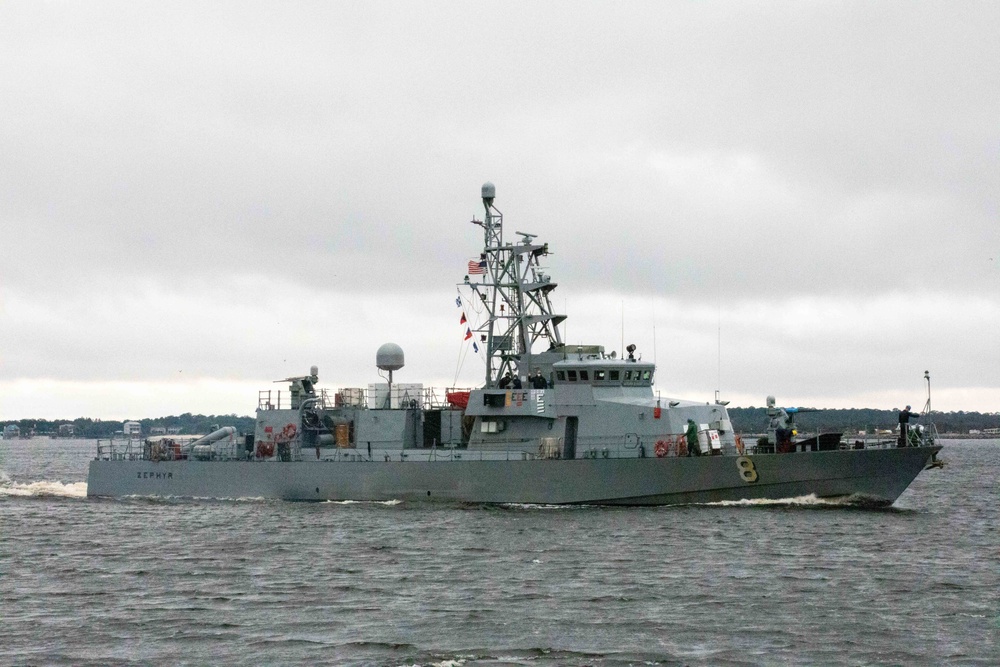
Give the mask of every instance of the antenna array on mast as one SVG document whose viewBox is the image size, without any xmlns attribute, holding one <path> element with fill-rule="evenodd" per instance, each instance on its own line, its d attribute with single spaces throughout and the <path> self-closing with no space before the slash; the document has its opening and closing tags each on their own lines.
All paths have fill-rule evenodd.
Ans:
<svg viewBox="0 0 1000 667">
<path fill-rule="evenodd" d="M 482 196 L 485 212 L 484 222 L 472 221 L 484 228 L 484 248 L 479 264 L 485 264 L 481 282 L 472 282 L 467 276 L 466 283 L 485 307 L 488 318 L 474 330 L 487 350 L 486 387 L 494 386 L 505 374 L 517 375 L 520 369 L 532 370 L 532 346 L 541 339 L 548 339 L 550 349 L 563 345 L 557 326 L 566 316 L 553 314 L 550 293 L 557 286 L 542 270 L 540 258 L 548 255 L 548 244 L 533 243 L 535 235 L 515 231 L 521 238 L 514 244 L 505 244 L 503 237 L 503 214 L 494 206 L 495 186 L 488 182 L 482 186 Z"/>
</svg>

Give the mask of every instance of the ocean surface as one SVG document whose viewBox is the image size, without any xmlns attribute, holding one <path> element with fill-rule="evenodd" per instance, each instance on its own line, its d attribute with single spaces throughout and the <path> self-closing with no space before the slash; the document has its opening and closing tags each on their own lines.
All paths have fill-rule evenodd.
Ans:
<svg viewBox="0 0 1000 667">
<path fill-rule="evenodd" d="M 891 509 L 863 509 L 809 500 L 654 508 L 440 506 L 408 503 L 294 503 L 262 500 L 208 501 L 157 499 L 88 500 L 85 469 L 96 448 L 93 440 L 0 441 L 0 665 L 362 665 L 464 667 L 505 665 L 1000 665 L 1000 440 L 945 441 L 945 468 L 923 472 Z"/>
</svg>

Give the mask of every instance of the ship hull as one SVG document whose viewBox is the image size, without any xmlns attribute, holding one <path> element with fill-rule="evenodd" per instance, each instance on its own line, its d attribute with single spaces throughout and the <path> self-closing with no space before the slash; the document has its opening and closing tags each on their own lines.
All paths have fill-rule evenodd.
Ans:
<svg viewBox="0 0 1000 667">
<path fill-rule="evenodd" d="M 300 501 L 367 501 L 412 500 L 475 503 L 662 505 L 765 499 L 783 499 L 814 495 L 819 498 L 853 498 L 871 504 L 892 504 L 941 448 L 931 447 L 831 451 L 808 453 L 649 459 L 605 459 L 419 462 L 415 461 L 301 462 L 92 460 L 88 473 L 88 497 L 146 496 L 212 498 L 266 498 Z"/>
</svg>

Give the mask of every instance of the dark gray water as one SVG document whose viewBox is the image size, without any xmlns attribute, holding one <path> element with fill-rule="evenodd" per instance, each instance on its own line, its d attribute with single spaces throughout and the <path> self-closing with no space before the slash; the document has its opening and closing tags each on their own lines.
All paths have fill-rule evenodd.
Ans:
<svg viewBox="0 0 1000 667">
<path fill-rule="evenodd" d="M 632 509 L 434 506 L 404 503 L 291 503 L 271 501 L 86 500 L 86 465 L 93 452 L 93 441 L 0 441 L 0 664 L 39 665 L 179 664 L 400 665 L 754 665 L 758 664 L 905 665 L 1000 665 L 1000 546 L 998 512 L 999 441 L 947 441 L 945 469 L 924 472 L 891 509 L 873 510 L 811 502 Z"/>
</svg>

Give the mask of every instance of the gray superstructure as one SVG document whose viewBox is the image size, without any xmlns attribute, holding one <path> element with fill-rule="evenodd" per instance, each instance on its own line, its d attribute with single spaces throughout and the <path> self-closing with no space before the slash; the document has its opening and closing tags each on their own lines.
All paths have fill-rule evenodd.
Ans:
<svg viewBox="0 0 1000 667">
<path fill-rule="evenodd" d="M 566 316 L 553 312 L 550 294 L 557 287 L 542 265 L 549 245 L 536 243 L 534 235 L 518 232 L 516 243 L 504 239 L 502 214 L 494 207 L 495 187 L 483 185 L 484 220 L 472 220 L 484 230 L 484 250 L 461 286 L 484 316 L 468 328 L 487 359 L 484 385 L 477 389 L 436 392 L 420 385 L 393 383 L 393 372 L 403 368 L 403 351 L 394 344 L 383 345 L 376 354 L 376 366 L 389 373 L 387 383 L 330 392 L 318 388 L 318 368 L 306 376 L 289 378 L 290 392 L 260 392 L 255 432 L 241 438 L 224 428 L 191 444 L 169 440 L 100 443 L 88 477 L 89 496 L 151 495 L 197 497 L 263 497 L 296 500 L 439 500 L 477 503 L 602 504 L 670 504 L 802 497 L 849 498 L 881 504 L 892 503 L 939 451 L 928 428 L 909 446 L 841 444 L 835 436 L 798 444 L 784 436 L 789 429 L 775 427 L 768 438 L 744 444 L 734 431 L 724 403 L 687 401 L 653 394 L 655 365 L 638 358 L 631 344 L 621 356 L 598 345 L 566 345 L 557 326 Z"/>
</svg>

